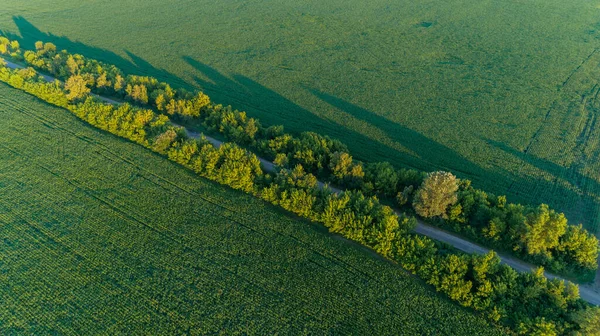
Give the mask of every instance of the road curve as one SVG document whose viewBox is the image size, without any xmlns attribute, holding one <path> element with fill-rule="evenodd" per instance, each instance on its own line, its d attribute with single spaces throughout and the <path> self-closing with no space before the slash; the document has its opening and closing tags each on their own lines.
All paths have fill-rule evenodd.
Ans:
<svg viewBox="0 0 600 336">
<path fill-rule="evenodd" d="M 461 251 L 471 254 L 483 254 L 488 253 L 491 249 L 476 244 L 456 235 L 436 227 L 427 224 L 417 218 L 417 225 L 414 232 L 448 244 Z M 580 297 L 584 300 L 594 305 L 600 306 L 600 287 L 586 284 L 579 284 Z M 511 267 L 520 272 L 529 272 L 537 267 L 522 261 L 516 258 L 498 253 L 501 262 Z M 259 157 L 259 159 L 265 171 L 270 172 L 274 172 L 276 168 L 272 162 Z M 328 185 L 318 180 L 318 184 L 320 188 L 327 187 L 335 193 L 341 193 L 340 189 Z M 23 65 L 11 62 L 4 59 L 8 68 L 17 69 L 26 68 Z M 93 94 L 94 97 L 111 104 L 119 104 L 121 103 L 109 98 L 100 96 Z M 217 147 L 221 146 L 223 142 L 211 137 L 204 135 L 207 140 Z M 202 134 L 184 128 L 188 136 L 194 138 L 199 138 Z M 550 279 L 564 279 L 551 273 L 545 272 L 546 277 Z M 48 75 L 40 74 L 46 81 L 51 82 L 58 80 Z M 176 126 L 183 127 L 172 122 Z M 396 214 L 401 214 L 397 210 Z"/>
</svg>

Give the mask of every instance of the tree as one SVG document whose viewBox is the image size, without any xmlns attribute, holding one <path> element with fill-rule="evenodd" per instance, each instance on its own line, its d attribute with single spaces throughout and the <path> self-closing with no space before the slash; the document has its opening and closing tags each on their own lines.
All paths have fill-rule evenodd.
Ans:
<svg viewBox="0 0 600 336">
<path fill-rule="evenodd" d="M 133 99 L 134 100 L 139 102 L 143 104 L 147 104 L 148 102 L 148 95 L 146 86 L 142 84 L 136 85 L 138 84 L 134 85 L 131 93 L 130 94 Z"/>
<path fill-rule="evenodd" d="M 506 223 L 502 219 L 498 217 L 493 217 L 490 221 L 488 226 L 483 228 L 482 231 L 483 236 L 494 241 L 498 241 L 501 239 L 506 228 Z"/>
<path fill-rule="evenodd" d="M 345 177 L 352 164 L 353 159 L 348 153 L 344 152 L 340 153 L 341 152 L 336 152 L 331 154 L 329 166 L 333 176 L 337 178 L 335 179 L 341 180 Z"/>
<path fill-rule="evenodd" d="M 398 177 L 394 168 L 390 163 L 386 162 L 379 162 L 377 163 L 372 163 L 367 165 L 365 171 L 365 180 L 371 182 L 373 186 L 376 191 L 388 196 L 393 196 L 397 189 Z"/>
<path fill-rule="evenodd" d="M 65 88 L 68 92 L 67 94 L 67 98 L 72 101 L 83 97 L 90 92 L 90 89 L 87 87 L 85 79 L 80 75 L 75 75 L 70 77 L 65 84 Z"/>
<path fill-rule="evenodd" d="M 69 56 L 66 63 L 67 68 L 70 74 L 73 75 L 78 74 L 79 70 L 79 66 L 75 59 L 74 60 L 73 56 L 69 55 Z"/>
<path fill-rule="evenodd" d="M 557 213 L 549 208 L 546 204 L 541 204 L 538 208 L 528 214 L 525 221 L 525 232 L 521 239 L 529 254 L 549 254 L 549 250 L 559 246 L 559 238 L 565 234 L 567 229 L 567 220 L 562 213 Z"/>
<path fill-rule="evenodd" d="M 494 293 L 494 286 L 493 283 L 497 282 L 492 279 L 498 271 L 500 263 L 500 259 L 495 252 L 491 251 L 482 256 L 476 255 L 471 258 L 472 264 L 472 274 L 471 276 L 474 282 L 475 292 L 473 300 L 473 307 L 477 310 L 484 310 L 490 307 Z M 492 316 L 499 318 L 499 312 L 492 312 Z"/>
<path fill-rule="evenodd" d="M 414 189 L 412 185 L 409 185 L 404 188 L 402 192 L 398 192 L 396 196 L 397 201 L 398 205 L 402 207 L 403 206 L 408 203 L 412 194 Z"/>
<path fill-rule="evenodd" d="M 43 45 L 43 52 L 40 54 L 45 54 L 50 53 L 48 54 L 53 54 L 55 53 L 57 49 L 55 45 L 52 43 L 48 42 Z"/>
<path fill-rule="evenodd" d="M 156 108 L 160 111 L 163 111 L 165 107 L 165 99 L 164 94 L 160 93 L 162 94 L 158 94 L 155 99 L 155 104 Z"/>
<path fill-rule="evenodd" d="M 277 154 L 276 154 L 275 158 L 273 161 L 274 164 L 279 167 L 286 167 L 289 161 L 287 155 L 286 155 L 283 153 L 279 153 Z"/>
<path fill-rule="evenodd" d="M 546 321 L 546 319 L 542 317 L 538 317 L 533 321 L 526 323 L 520 323 L 518 330 L 520 335 L 539 336 L 553 336 L 560 335 L 558 331 L 555 324 L 551 321 Z"/>
<path fill-rule="evenodd" d="M 586 309 L 574 312 L 572 316 L 573 321 L 578 324 L 580 329 L 575 334 L 580 336 L 591 335 L 600 335 L 600 307 L 590 307 Z"/>
<path fill-rule="evenodd" d="M 167 154 L 170 160 L 177 162 L 183 165 L 187 165 L 195 154 L 198 152 L 198 142 L 194 139 L 189 139 L 182 142 L 176 142 L 169 150 Z"/>
<path fill-rule="evenodd" d="M 153 150 L 163 154 L 166 154 L 171 145 L 177 138 L 177 131 L 176 133 L 174 129 L 169 129 L 163 133 L 159 134 L 155 139 L 152 148 Z"/>
<path fill-rule="evenodd" d="M 125 84 L 125 81 L 123 77 L 119 74 L 117 74 L 115 78 L 114 85 L 114 89 L 116 92 L 120 92 L 123 88 Z"/>
<path fill-rule="evenodd" d="M 105 72 L 104 72 L 97 78 L 96 83 L 96 87 L 99 88 L 110 87 L 111 85 L 110 81 L 107 80 L 107 77 Z"/>
<path fill-rule="evenodd" d="M 355 185 L 364 177 L 364 173 L 361 164 L 354 163 L 352 157 L 346 152 L 342 152 L 336 151 L 330 155 L 330 160 L 329 167 L 331 171 L 337 182 L 342 183 L 346 182 Z"/>
<path fill-rule="evenodd" d="M 20 47 L 20 45 L 18 41 L 14 40 L 10 42 L 10 46 L 12 51 L 17 51 Z"/>
<path fill-rule="evenodd" d="M 451 299 L 457 301 L 464 306 L 471 306 L 473 298 L 471 291 L 473 285 L 471 281 L 466 280 L 466 275 L 469 269 L 469 266 L 466 258 L 455 254 L 451 254 L 440 258 L 437 262 L 440 264 L 434 272 L 434 276 L 426 282 L 436 287 L 438 291 L 445 292 Z"/>
<path fill-rule="evenodd" d="M 596 269 L 598 265 L 597 263 L 598 253 L 598 239 L 583 228 L 581 224 L 577 226 L 568 226 L 566 234 L 562 237 L 558 250 L 563 252 L 582 267 L 589 269 Z"/>
<path fill-rule="evenodd" d="M 427 218 L 438 216 L 446 217 L 446 211 L 448 207 L 456 203 L 457 199 L 458 181 L 454 175 L 448 172 L 439 171 L 430 173 L 423 182 L 416 192 L 413 203 L 416 212 L 421 216 Z"/>
<path fill-rule="evenodd" d="M 260 125 L 256 119 L 252 118 L 249 118 L 247 122 L 245 128 L 244 126 L 244 131 L 246 135 L 250 140 L 250 142 L 253 142 L 256 134 L 259 130 Z"/>
</svg>

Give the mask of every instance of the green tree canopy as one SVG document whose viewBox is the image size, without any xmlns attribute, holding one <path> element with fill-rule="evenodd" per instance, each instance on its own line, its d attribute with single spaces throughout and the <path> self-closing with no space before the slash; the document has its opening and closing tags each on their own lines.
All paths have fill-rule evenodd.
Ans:
<svg viewBox="0 0 600 336">
<path fill-rule="evenodd" d="M 87 87 L 87 83 L 85 79 L 80 75 L 74 75 L 67 80 L 65 84 L 65 88 L 68 92 L 66 97 L 71 101 L 79 99 L 83 97 L 90 92 L 90 88 Z"/>
<path fill-rule="evenodd" d="M 597 263 L 598 253 L 598 239 L 593 235 L 585 230 L 581 224 L 576 226 L 569 225 L 565 234 L 560 240 L 561 240 L 558 250 L 566 253 L 582 267 L 590 269 L 596 269 L 598 265 Z"/>
<path fill-rule="evenodd" d="M 415 195 L 413 203 L 416 212 L 421 216 L 427 218 L 438 216 L 445 217 L 447 208 L 457 202 L 458 179 L 452 174 L 448 172 L 438 171 L 429 174 L 418 189 Z"/>
<path fill-rule="evenodd" d="M 548 250 L 559 246 L 559 238 L 566 233 L 567 227 L 567 220 L 563 214 L 550 209 L 546 204 L 542 204 L 538 208 L 526 215 L 525 224 L 525 231 L 521 238 L 528 253 L 531 254 L 549 254 Z"/>
</svg>

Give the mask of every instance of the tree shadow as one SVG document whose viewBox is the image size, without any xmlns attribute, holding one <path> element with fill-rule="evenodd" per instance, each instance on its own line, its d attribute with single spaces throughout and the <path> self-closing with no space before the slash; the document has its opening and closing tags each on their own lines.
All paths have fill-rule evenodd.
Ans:
<svg viewBox="0 0 600 336">
<path fill-rule="evenodd" d="M 250 116 L 257 117 L 264 126 L 289 124 L 291 120 L 304 125 L 303 130 L 310 131 L 315 131 L 321 134 L 334 134 L 341 131 L 347 136 L 352 137 L 355 142 L 363 144 L 371 144 L 373 140 L 353 130 L 346 128 L 331 120 L 322 118 L 303 108 L 287 98 L 248 77 L 238 74 L 234 74 L 230 78 L 214 68 L 191 57 L 187 56 L 182 58 L 202 75 L 205 79 L 194 76 L 196 83 L 204 90 L 211 93 L 211 98 L 215 101 L 225 101 L 229 104 L 235 102 L 234 106 L 243 106 Z M 384 144 L 378 144 L 374 154 L 385 155 L 396 150 Z M 363 160 L 366 158 L 358 158 Z"/>
<path fill-rule="evenodd" d="M 571 175 L 572 177 L 569 182 L 574 183 L 579 189 L 582 186 L 587 186 L 592 189 L 597 190 L 600 186 L 599 182 L 574 170 L 570 170 L 569 168 L 561 166 L 548 160 L 524 153 L 508 146 L 504 143 L 499 142 L 489 139 L 484 140 L 492 146 L 497 148 L 531 165 L 556 177 L 562 177 L 566 175 Z"/>
<path fill-rule="evenodd" d="M 392 139 L 396 140 L 411 151 L 434 166 L 450 168 L 454 171 L 458 171 L 467 176 L 475 176 L 479 177 L 486 176 L 488 172 L 462 156 L 450 148 L 425 136 L 422 134 L 361 107 L 327 93 L 314 89 L 308 89 L 311 93 L 323 101 L 343 112 L 367 123 L 375 126 L 384 132 Z"/>
<path fill-rule="evenodd" d="M 317 97 L 340 110 L 356 118 L 374 125 L 385 132 L 390 137 L 397 140 L 412 151 L 422 157 L 432 160 L 443 169 L 454 172 L 457 176 L 472 179 L 475 187 L 485 190 L 497 189 L 498 185 L 492 186 L 493 181 L 506 181 L 506 190 L 496 193 L 500 195 L 506 194 L 510 201 L 537 206 L 531 199 L 537 199 L 536 195 L 543 195 L 550 191 L 554 194 L 552 198 L 541 200 L 554 208 L 565 213 L 572 224 L 581 222 L 587 223 L 586 228 L 592 232 L 597 233 L 599 229 L 595 226 L 598 206 L 592 197 L 583 196 L 573 190 L 543 178 L 532 178 L 517 176 L 504 169 L 486 169 L 470 161 L 451 149 L 413 130 L 398 124 L 363 108 L 342 99 L 314 89 L 308 89 Z M 563 176 L 568 169 L 547 161 L 514 150 L 503 144 L 489 140 L 489 144 L 516 156 L 520 159 L 556 176 Z M 589 185 L 598 186 L 598 182 L 576 172 L 572 181 L 577 181 L 577 185 Z M 574 204 L 566 205 L 564 200 L 572 200 Z M 519 187 L 510 188 L 514 185 Z"/>
<path fill-rule="evenodd" d="M 498 181 L 511 181 L 520 185 L 520 189 L 507 194 L 511 202 L 531 203 L 531 198 L 521 190 L 551 190 L 553 187 L 558 195 L 554 201 L 548 200 L 548 204 L 566 213 L 571 221 L 589 221 L 590 216 L 596 216 L 597 204 L 589 197 L 582 198 L 577 208 L 566 208 L 560 201 L 561 197 L 567 198 L 578 197 L 572 190 L 557 186 L 550 181 L 542 179 L 529 179 L 515 176 L 510 172 L 499 169 L 492 171 L 483 168 L 466 159 L 451 149 L 421 134 L 344 100 L 314 89 L 308 89 L 316 97 L 346 113 L 377 127 L 394 139 L 398 139 L 403 145 L 418 155 L 417 157 L 404 153 L 335 122 L 318 116 L 276 92 L 245 76 L 237 74 L 229 77 L 217 70 L 186 55 L 184 60 L 208 80 L 194 76 L 195 83 L 208 93 L 215 102 L 223 102 L 247 110 L 251 116 L 258 117 L 264 125 L 297 124 L 297 129 L 310 130 L 340 138 L 352 139 L 352 144 L 348 143 L 352 153 L 362 152 L 364 156 L 354 155 L 359 159 L 366 162 L 386 159 L 398 167 L 405 167 L 423 170 L 445 169 L 455 172 L 458 176 L 473 179 L 475 186 L 483 189 L 498 188 Z M 130 59 L 125 58 L 109 50 L 87 45 L 64 36 L 59 36 L 41 31 L 22 16 L 14 16 L 13 19 L 21 35 L 1 30 L 0 35 L 19 41 L 25 49 L 33 49 L 36 41 L 52 42 L 60 49 L 64 49 L 117 66 L 127 74 L 148 75 L 167 82 L 175 87 L 196 88 L 183 79 L 165 70 L 157 68 L 142 58 L 127 50 L 123 50 Z M 502 149 L 552 173 L 562 172 L 564 168 L 544 160 L 528 157 L 519 157 L 519 151 L 496 144 Z M 586 225 L 590 231 L 597 232 L 597 228 Z M 431 161 L 425 164 L 424 159 Z"/>
<path fill-rule="evenodd" d="M 238 74 L 227 76 L 216 69 L 189 56 L 184 56 L 183 59 L 201 74 L 205 79 L 193 76 L 198 85 L 207 91 L 222 93 L 210 95 L 217 100 L 230 102 L 235 101 L 255 112 L 261 112 L 266 118 L 259 117 L 262 123 L 267 119 L 269 125 L 287 124 L 291 118 L 296 119 L 305 124 L 308 131 L 318 129 L 320 134 L 325 129 L 344 133 L 345 138 L 352 138 L 354 143 L 368 145 L 372 145 L 376 141 L 364 135 L 330 120 L 322 118 L 303 108 L 276 92 L 245 76 Z M 411 161 L 434 157 L 441 159 L 437 161 L 428 163 L 426 167 L 404 163 L 399 166 L 426 170 L 432 170 L 432 166 L 442 168 L 450 169 L 466 178 L 480 177 L 487 178 L 493 173 L 473 163 L 451 149 L 415 131 L 401 125 L 395 124 L 384 118 L 346 101 L 328 94 L 312 89 L 306 89 L 318 98 L 335 107 L 357 118 L 379 126 L 392 137 L 400 142 L 419 157 L 412 157 Z M 379 157 L 391 157 L 399 152 L 395 149 L 377 142 L 373 154 L 380 154 Z M 361 160 L 367 162 L 373 162 L 373 158 L 356 156 Z M 319 126 L 316 128 L 310 127 L 311 123 Z M 506 177 L 496 174 L 500 179 Z M 269 106 L 265 107 L 267 101 Z"/>
<path fill-rule="evenodd" d="M 18 34 L 12 32 L 0 30 L 0 35 L 4 36 L 12 40 L 17 40 L 26 49 L 34 50 L 34 46 L 36 41 L 50 42 L 56 45 L 58 50 L 66 49 L 71 53 L 78 53 L 83 55 L 88 58 L 93 58 L 114 65 L 122 70 L 126 73 L 134 73 L 137 75 L 145 75 L 155 77 L 159 79 L 171 82 L 176 82 L 178 86 L 190 86 L 185 81 L 163 69 L 156 68 L 142 58 L 127 50 L 124 51 L 130 59 L 128 59 L 109 50 L 88 45 L 78 41 L 74 41 L 65 36 L 60 36 L 47 32 L 43 32 L 22 16 L 13 16 L 13 20 L 17 27 L 19 32 Z"/>
</svg>

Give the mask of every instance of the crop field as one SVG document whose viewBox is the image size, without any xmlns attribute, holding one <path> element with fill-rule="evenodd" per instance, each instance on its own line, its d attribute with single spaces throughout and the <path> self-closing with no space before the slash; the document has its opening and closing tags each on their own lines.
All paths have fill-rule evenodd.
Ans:
<svg viewBox="0 0 600 336">
<path fill-rule="evenodd" d="M 139 1 L 5 0 L 0 11 L 0 28 L 8 37 L 18 38 L 30 49 L 36 40 L 52 41 L 58 46 L 118 65 L 127 72 L 151 75 L 179 86 L 202 88 L 216 101 L 246 110 L 266 124 L 283 124 L 291 131 L 312 130 L 333 136 L 345 142 L 360 160 L 387 162 L 426 170 L 447 169 L 474 181 L 475 186 L 500 194 L 507 194 L 510 200 L 536 204 L 542 202 L 567 213 L 572 223 L 581 222 L 590 230 L 598 233 L 600 196 L 596 118 L 600 56 L 600 19 L 600 6 L 596 0 L 533 0 L 529 1 L 463 0 L 285 1 L 268 0 L 253 2 L 235 0 L 166 2 L 157 0 Z"/>
<path fill-rule="evenodd" d="M 0 334 L 204 334 L 217 332 L 262 334 L 269 333 L 394 334 L 501 335 L 502 331 L 486 323 L 483 319 L 437 295 L 429 288 L 397 267 L 365 249 L 333 236 L 320 227 L 291 217 L 252 197 L 202 179 L 141 147 L 85 125 L 67 111 L 49 106 L 24 93 L 0 84 L 0 210 Z"/>
</svg>

